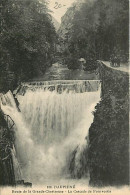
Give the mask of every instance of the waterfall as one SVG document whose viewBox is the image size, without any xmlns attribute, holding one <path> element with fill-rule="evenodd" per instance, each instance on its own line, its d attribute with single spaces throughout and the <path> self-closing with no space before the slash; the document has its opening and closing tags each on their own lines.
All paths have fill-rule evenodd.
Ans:
<svg viewBox="0 0 130 195">
<path fill-rule="evenodd" d="M 10 93 L 6 95 L 2 102 L 1 107 L 4 113 L 9 115 L 14 121 L 16 126 L 16 134 L 15 132 L 16 139 L 15 143 L 16 147 L 17 158 L 20 163 L 23 178 L 35 184 L 41 184 L 45 183 L 45 180 L 67 178 L 71 177 L 68 170 L 68 163 L 72 154 L 78 145 L 78 150 L 75 157 L 75 173 L 80 167 L 80 156 L 85 148 L 87 147 L 87 140 L 85 139 L 88 135 L 88 131 L 90 126 L 93 121 L 93 116 L 92 112 L 94 111 L 96 105 L 100 100 L 100 86 L 99 82 L 95 81 L 91 87 L 91 81 L 89 84 L 89 91 L 87 91 L 88 87 L 85 81 L 76 82 L 72 81 L 59 81 L 56 83 L 44 83 L 44 87 L 38 87 L 34 83 L 30 88 L 29 84 L 25 91 L 23 96 L 21 93 L 17 94 L 17 98 L 20 104 L 20 108 L 21 112 L 19 112 Z M 56 85 L 60 86 L 59 83 L 61 87 L 60 93 L 57 89 Z M 50 91 L 50 85 L 56 86 Z M 90 91 L 90 88 L 94 90 Z M 71 89 L 69 87 L 71 84 Z M 69 88 L 70 90 L 66 90 Z"/>
<path fill-rule="evenodd" d="M 41 89 L 45 90 L 46 89 L 50 91 L 56 90 L 57 92 L 70 91 L 74 91 L 78 93 L 82 93 L 88 91 L 88 92 L 97 91 L 99 90 L 100 82 L 99 80 L 67 80 L 55 80 L 53 81 L 45 81 L 29 82 L 23 83 L 16 89 L 14 93 L 16 94 L 19 93 L 20 95 L 24 95 L 28 89 L 29 90 L 36 91 L 37 89 Z"/>
</svg>

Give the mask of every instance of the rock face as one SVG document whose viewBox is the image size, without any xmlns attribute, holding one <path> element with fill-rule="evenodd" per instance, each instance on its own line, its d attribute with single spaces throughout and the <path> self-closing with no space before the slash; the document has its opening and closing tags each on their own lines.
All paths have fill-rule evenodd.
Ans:
<svg viewBox="0 0 130 195">
<path fill-rule="evenodd" d="M 102 99 L 100 103 L 96 107 L 96 111 L 94 114 L 94 121 L 91 126 L 89 130 L 89 141 L 88 160 L 90 175 L 90 184 L 95 186 L 96 185 L 100 186 L 113 185 L 129 185 L 129 93 L 128 95 L 129 87 L 129 78 L 128 73 L 126 73 L 106 67 L 105 65 L 101 64 L 101 69 L 102 91 Z"/>
<path fill-rule="evenodd" d="M 60 26 L 60 23 L 53 17 L 52 18 L 52 22 L 56 30 L 57 32 Z"/>
<path fill-rule="evenodd" d="M 5 117 L 3 113 L 0 108 L 0 169 L 1 167 L 0 176 L 0 186 L 6 186 L 6 185 L 10 186 L 14 186 L 15 184 L 15 177 L 14 172 L 13 161 L 11 151 L 13 147 L 14 138 L 13 135 L 13 131 L 10 130 L 7 123 L 5 119 Z M 8 117 L 7 115 L 6 117 Z M 8 118 L 7 120 L 9 120 Z"/>
<path fill-rule="evenodd" d="M 85 0 L 78 0 L 74 3 L 72 3 L 74 4 L 70 7 L 62 18 L 61 20 L 61 24 L 59 30 L 58 29 L 58 34 L 60 38 L 65 39 L 67 35 L 68 31 L 69 33 L 72 26 L 72 23 L 74 16 L 77 10 L 78 11 L 80 9 Z"/>
</svg>

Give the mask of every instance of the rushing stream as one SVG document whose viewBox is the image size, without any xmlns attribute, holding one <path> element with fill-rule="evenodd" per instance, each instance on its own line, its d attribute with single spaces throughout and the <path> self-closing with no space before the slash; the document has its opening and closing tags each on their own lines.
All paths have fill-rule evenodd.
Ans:
<svg viewBox="0 0 130 195">
<path fill-rule="evenodd" d="M 14 120 L 16 127 L 16 134 L 15 132 L 16 139 L 15 143 L 16 147 L 16 155 L 14 151 L 15 158 L 17 156 L 18 162 L 14 159 L 16 178 L 20 178 L 33 183 L 34 184 L 43 184 L 47 181 L 53 180 L 72 179 L 68 167 L 68 165 L 72 154 L 78 145 L 78 150 L 75 156 L 75 170 L 74 168 L 75 176 L 80 168 L 80 156 L 82 152 L 87 146 L 87 139 L 85 139 L 88 135 L 89 128 L 93 120 L 93 116 L 92 112 L 97 104 L 100 100 L 100 83 L 96 81 L 91 81 L 88 89 L 88 83 L 81 81 L 80 82 L 76 81 L 61 81 L 55 82 L 51 82 L 41 83 L 38 85 L 34 84 L 24 84 L 24 91 L 23 95 L 18 94 L 17 97 L 20 104 L 19 105 L 21 112 L 18 111 L 11 93 L 7 93 L 3 98 L 1 107 L 5 114 L 7 114 Z M 60 90 L 56 89 L 60 84 Z M 53 89 L 49 87 L 54 85 Z M 21 172 L 18 171 L 20 166 Z"/>
</svg>

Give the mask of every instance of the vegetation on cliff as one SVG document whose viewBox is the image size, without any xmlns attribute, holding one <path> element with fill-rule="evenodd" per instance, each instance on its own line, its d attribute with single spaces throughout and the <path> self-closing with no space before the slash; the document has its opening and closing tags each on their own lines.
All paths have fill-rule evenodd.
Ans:
<svg viewBox="0 0 130 195">
<path fill-rule="evenodd" d="M 9 128 L 9 124 L 8 125 L 5 119 L 5 116 L 1 110 L 0 111 L 0 185 L 15 185 L 15 177 L 14 173 L 13 162 L 11 152 L 12 148 L 13 150 L 14 138 L 14 132 L 11 128 L 11 127 L 13 124 L 12 120 L 10 123 L 10 127 Z M 10 119 L 9 115 L 8 117 L 7 115 L 6 117 L 9 123 Z"/>
<path fill-rule="evenodd" d="M 89 129 L 89 135 L 86 139 L 87 144 L 85 148 L 80 155 L 79 161 L 81 166 L 76 167 L 75 161 L 76 159 L 76 155 L 78 151 L 78 146 L 72 154 L 69 164 L 69 171 L 72 178 L 78 178 L 87 177 L 88 171 L 90 176 L 90 185 L 95 186 L 101 187 L 106 186 L 121 186 L 129 184 L 129 92 L 129 77 L 128 73 L 126 73 L 108 68 L 104 65 L 100 64 L 101 70 L 100 77 L 102 81 L 101 92 L 101 99 L 95 108 L 95 111 L 93 112 L 94 120 Z"/>
<path fill-rule="evenodd" d="M 104 70 L 103 75 L 105 77 L 102 82 L 104 89 L 104 91 L 102 87 L 102 98 L 100 102 L 96 107 L 96 111 L 94 113 L 94 121 L 91 126 L 89 130 L 89 142 L 88 155 L 87 153 L 88 158 L 88 162 L 90 174 L 90 185 L 98 185 L 102 186 L 111 185 L 129 185 L 129 96 L 128 91 L 129 87 L 128 83 L 128 75 L 123 75 L 123 73 L 111 72 L 106 76 L 104 73 L 105 71 L 107 74 L 107 70 Z"/>
<path fill-rule="evenodd" d="M 77 59 L 82 58 L 86 58 L 86 66 L 90 66 L 90 61 L 92 62 L 91 69 L 95 62 L 96 59 L 109 60 L 112 54 L 119 55 L 122 61 L 127 61 L 128 56 L 129 28 L 128 30 L 129 18 L 129 0 L 97 0 L 91 1 L 85 0 L 80 9 L 76 10 L 75 9 L 75 6 L 71 7 L 68 11 L 72 10 L 73 20 L 67 18 L 70 17 L 71 19 L 71 15 L 69 12 L 69 17 L 66 13 L 66 17 L 64 17 L 62 23 L 66 26 L 66 31 L 62 28 L 63 24 L 59 30 L 60 37 L 62 33 L 62 35 L 65 48 L 63 51 L 63 55 L 76 57 Z M 69 23 L 68 25 L 65 23 Z M 73 12 L 75 11 L 75 14 Z M 72 66 L 73 69 L 73 63 Z"/>
<path fill-rule="evenodd" d="M 22 1 L 18 0 L 2 0 L 1 5 L 1 32 L 0 36 L 1 42 L 1 55 L 0 68 L 1 76 L 5 75 L 7 70 L 13 72 L 16 78 L 15 83 L 20 79 L 23 80 L 28 79 L 40 73 L 40 72 L 44 72 L 46 68 L 52 64 L 53 57 L 54 51 L 54 45 L 56 37 L 56 32 L 51 20 L 51 16 L 49 15 L 47 7 L 45 1 L 41 3 L 37 0 L 26 0 Z"/>
<path fill-rule="evenodd" d="M 129 136 L 128 113 L 128 110 L 126 111 L 125 107 L 120 100 L 116 104 L 115 109 L 113 109 L 111 99 L 109 98 L 105 98 L 98 104 L 96 108 L 96 112 L 94 114 L 94 118 L 95 116 L 94 122 L 91 126 L 90 131 L 90 135 L 89 137 L 90 141 L 88 157 L 89 162 L 90 180 L 90 184 L 95 185 L 102 185 L 100 186 L 109 185 L 124 185 L 129 184 Z"/>
</svg>

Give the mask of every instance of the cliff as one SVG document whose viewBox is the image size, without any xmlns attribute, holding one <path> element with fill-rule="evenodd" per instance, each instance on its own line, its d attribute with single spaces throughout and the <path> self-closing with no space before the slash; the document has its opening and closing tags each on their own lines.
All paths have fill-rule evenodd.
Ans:
<svg viewBox="0 0 130 195">
<path fill-rule="evenodd" d="M 60 38 L 65 39 L 67 35 L 68 31 L 70 34 L 70 31 L 72 27 L 72 22 L 74 18 L 76 11 L 80 10 L 81 7 L 84 1 L 85 0 L 82 0 L 78 1 L 80 0 L 77 1 L 74 3 L 73 4 L 67 11 L 64 16 L 63 16 L 61 20 L 61 24 L 59 30 L 58 29 L 58 34 Z"/>
<path fill-rule="evenodd" d="M 1 167 L 0 176 L 0 185 L 4 186 L 6 185 L 11 186 L 15 185 L 15 177 L 14 173 L 13 160 L 12 156 L 11 151 L 13 147 L 14 139 L 14 132 L 9 128 L 7 123 L 5 119 L 5 117 L 0 108 L 0 169 Z M 9 117 L 7 116 L 6 116 L 7 118 Z M 9 120 L 8 118 L 7 120 Z"/>
<path fill-rule="evenodd" d="M 60 23 L 52 16 L 52 22 L 56 30 L 57 32 L 60 26 Z"/>
<path fill-rule="evenodd" d="M 96 106 L 96 110 L 94 113 L 94 121 L 91 126 L 89 130 L 89 139 L 88 158 L 88 162 L 90 174 L 90 184 L 93 185 L 103 186 L 110 185 L 129 185 L 129 96 L 128 92 L 129 86 L 129 77 L 128 73 L 126 73 L 106 67 L 103 63 L 100 64 L 101 70 L 101 74 L 100 74 L 102 82 L 102 97 L 100 103 Z"/>
<path fill-rule="evenodd" d="M 85 0 L 78 4 L 77 2 L 70 8 L 68 10 L 64 16 L 63 16 L 61 25 L 58 31 L 59 36 L 61 39 L 59 43 L 61 47 L 60 51 L 63 55 L 65 62 L 68 66 L 72 64 L 72 68 L 78 68 L 78 64 L 75 66 L 77 59 L 84 58 L 86 61 L 86 67 L 89 66 L 92 70 L 95 65 L 94 61 L 98 59 L 108 61 L 112 55 L 118 56 L 122 62 L 128 62 L 129 38 L 129 31 L 128 27 L 129 22 L 128 17 L 129 19 L 129 9 L 128 0 L 95 0 Z M 73 58 L 76 61 L 72 62 Z M 89 62 L 93 59 L 92 63 Z"/>
</svg>

